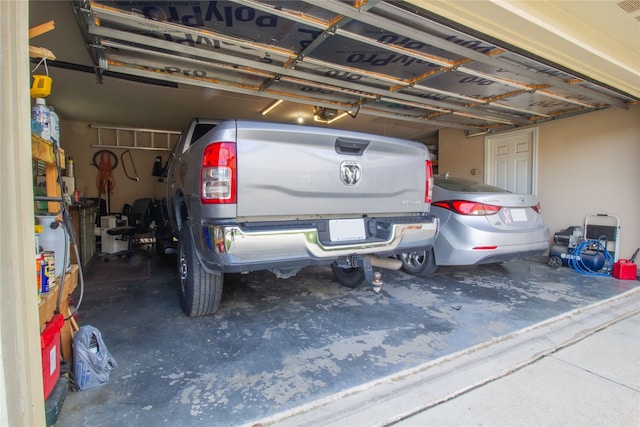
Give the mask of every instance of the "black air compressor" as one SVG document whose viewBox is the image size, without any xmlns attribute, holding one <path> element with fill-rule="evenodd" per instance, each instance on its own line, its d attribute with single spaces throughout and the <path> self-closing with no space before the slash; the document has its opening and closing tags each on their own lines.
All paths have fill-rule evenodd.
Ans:
<svg viewBox="0 0 640 427">
<path fill-rule="evenodd" d="M 550 267 L 557 268 L 561 266 L 569 266 L 578 270 L 584 270 L 594 272 L 600 271 L 604 268 L 606 260 L 605 252 L 607 244 L 606 239 L 606 235 L 597 240 L 585 240 L 584 235 L 583 228 L 579 226 L 573 226 L 554 234 L 554 244 L 550 249 L 548 263 Z"/>
</svg>

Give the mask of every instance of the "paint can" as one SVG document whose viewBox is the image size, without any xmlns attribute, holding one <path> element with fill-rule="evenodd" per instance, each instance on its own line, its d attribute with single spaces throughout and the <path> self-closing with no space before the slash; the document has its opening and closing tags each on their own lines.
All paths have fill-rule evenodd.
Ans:
<svg viewBox="0 0 640 427">
<path fill-rule="evenodd" d="M 47 292 L 55 286 L 56 282 L 55 259 L 55 252 L 51 251 L 44 251 L 43 254 L 44 261 L 43 262 L 43 270 L 44 270 L 42 290 L 43 293 Z"/>
<path fill-rule="evenodd" d="M 40 302 L 41 300 L 41 293 L 42 263 L 43 257 L 41 253 L 39 253 L 35 255 L 36 272 L 37 284 L 37 301 Z"/>
<path fill-rule="evenodd" d="M 43 294 L 49 291 L 49 267 L 48 260 L 45 254 L 42 253 L 40 273 L 40 293 Z"/>
</svg>

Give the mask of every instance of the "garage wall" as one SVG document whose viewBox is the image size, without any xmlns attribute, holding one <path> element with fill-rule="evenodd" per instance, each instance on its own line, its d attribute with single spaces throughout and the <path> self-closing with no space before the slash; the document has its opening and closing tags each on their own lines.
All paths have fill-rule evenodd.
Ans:
<svg viewBox="0 0 640 427">
<path fill-rule="evenodd" d="M 438 158 L 439 160 L 438 173 L 443 175 L 447 173 L 454 176 L 460 176 L 479 181 L 484 181 L 484 137 L 465 138 L 463 131 L 449 128 L 443 128 L 439 130 L 438 138 Z M 475 169 L 476 175 L 471 174 L 471 169 Z"/>
<path fill-rule="evenodd" d="M 160 182 L 159 178 L 152 176 L 153 165 L 156 156 L 161 156 L 163 166 L 166 161 L 170 151 L 155 151 L 134 149 L 130 150 L 140 182 L 131 180 L 126 176 L 122 163 L 121 156 L 125 149 L 103 148 L 114 153 L 118 158 L 118 164 L 112 172 L 115 183 L 110 202 L 111 212 L 121 212 L 125 203 L 132 205 L 135 199 L 145 197 L 160 199 L 164 196 L 164 182 Z M 98 170 L 93 164 L 93 157 L 101 148 L 91 146 L 98 144 L 98 130 L 89 126 L 87 122 L 67 121 L 61 118 L 61 145 L 65 150 L 65 155 L 73 157 L 77 188 L 84 197 L 97 198 L 99 194 L 97 184 Z M 101 136 L 101 144 L 106 145 L 116 145 L 114 132 L 103 132 Z M 131 166 L 129 156 L 125 155 L 124 159 L 129 175 L 135 175 Z M 127 138 L 125 133 L 121 138 L 121 143 L 127 142 Z"/>
<path fill-rule="evenodd" d="M 619 216 L 621 225 L 620 258 L 629 258 L 636 247 L 640 246 L 640 220 L 637 215 L 640 209 L 640 105 L 630 110 L 611 109 L 549 123 L 539 127 L 539 190 L 544 216 L 553 232 L 571 225 L 583 224 L 585 215 L 603 213 Z"/>
<path fill-rule="evenodd" d="M 640 189 L 640 106 L 635 106 L 628 110 L 616 109 L 605 110 L 541 124 L 538 128 L 538 196 L 542 206 L 544 220 L 553 233 L 572 225 L 582 225 L 586 215 L 601 213 L 619 216 L 621 225 L 620 248 L 620 258 L 629 258 L 634 250 L 640 246 Z M 443 129 L 439 135 L 439 171 L 463 176 L 481 181 L 485 178 L 483 172 L 472 177 L 470 170 L 484 164 L 484 137 L 466 138 L 461 130 Z"/>
</svg>

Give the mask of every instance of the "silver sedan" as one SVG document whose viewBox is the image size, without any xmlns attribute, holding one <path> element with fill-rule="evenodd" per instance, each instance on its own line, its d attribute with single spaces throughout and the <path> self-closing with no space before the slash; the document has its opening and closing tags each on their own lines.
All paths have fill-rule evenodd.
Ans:
<svg viewBox="0 0 640 427">
<path fill-rule="evenodd" d="M 402 254 L 397 257 L 402 261 L 404 272 L 417 275 L 428 275 L 434 273 L 439 265 L 471 265 L 502 262 L 525 257 L 544 255 L 549 249 L 550 234 L 541 217 L 539 203 L 536 196 L 531 194 L 517 194 L 489 185 L 458 177 L 446 176 L 435 176 L 431 213 L 440 219 L 440 227 L 432 249 Z"/>
</svg>

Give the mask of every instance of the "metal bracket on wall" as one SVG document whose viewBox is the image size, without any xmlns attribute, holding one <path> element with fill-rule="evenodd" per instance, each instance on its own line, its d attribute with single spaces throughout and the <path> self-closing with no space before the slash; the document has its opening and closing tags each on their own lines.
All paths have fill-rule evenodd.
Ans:
<svg viewBox="0 0 640 427">
<path fill-rule="evenodd" d="M 117 127 L 96 125 L 91 124 L 88 126 L 98 130 L 98 144 L 92 144 L 92 147 L 114 149 L 137 150 L 166 151 L 171 151 L 174 144 L 181 132 L 179 131 L 160 130 L 140 128 Z M 108 139 L 111 144 L 105 144 L 103 140 L 106 134 L 111 135 Z M 115 141 L 115 146 L 112 142 Z"/>
</svg>

